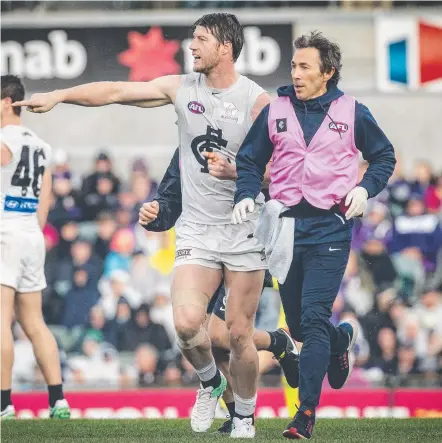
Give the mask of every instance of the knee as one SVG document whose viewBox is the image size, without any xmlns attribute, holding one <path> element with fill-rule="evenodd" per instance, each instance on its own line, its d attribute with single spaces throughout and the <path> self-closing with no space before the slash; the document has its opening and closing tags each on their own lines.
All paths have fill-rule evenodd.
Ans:
<svg viewBox="0 0 442 443">
<path fill-rule="evenodd" d="M 245 322 L 236 321 L 228 324 L 229 334 L 229 338 L 230 348 L 234 351 L 238 351 L 245 347 L 249 342 L 253 342 L 253 325 L 249 325 Z"/>
<path fill-rule="evenodd" d="M 19 322 L 24 332 L 31 342 L 37 337 L 48 329 L 46 325 L 42 319 L 22 320 L 22 318 Z"/>
<path fill-rule="evenodd" d="M 192 339 L 200 330 L 204 322 L 205 315 L 202 315 L 202 311 L 200 312 L 189 307 L 178 307 L 174 309 L 174 321 L 176 332 L 179 338 L 185 341 Z"/>
<path fill-rule="evenodd" d="M 182 340 L 183 342 L 187 342 L 194 338 L 199 332 L 201 328 L 201 324 L 195 321 L 190 320 L 185 318 L 181 318 L 178 320 L 176 320 L 175 325 L 176 331 L 178 338 Z"/>
<path fill-rule="evenodd" d="M 321 306 L 316 305 L 312 305 L 303 309 L 301 319 L 300 332 L 303 339 L 309 335 L 318 335 L 318 330 L 328 332 L 327 324 L 328 324 L 329 315 L 326 310 Z"/>
</svg>

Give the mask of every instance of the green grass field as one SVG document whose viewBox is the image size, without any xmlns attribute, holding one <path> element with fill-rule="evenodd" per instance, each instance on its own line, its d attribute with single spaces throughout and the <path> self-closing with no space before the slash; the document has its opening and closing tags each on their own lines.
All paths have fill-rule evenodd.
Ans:
<svg viewBox="0 0 442 443">
<path fill-rule="evenodd" d="M 199 434 L 191 432 L 189 420 L 72 420 L 68 421 L 42 420 L 17 420 L 1 422 L 1 443 L 142 443 L 156 442 L 161 443 L 194 443 L 227 440 L 228 436 L 211 433 Z M 362 443 L 380 442 L 397 443 L 407 442 L 430 443 L 442 443 L 442 419 L 342 419 L 334 420 L 322 419 L 315 428 L 313 440 L 318 442 L 337 443 L 357 442 Z M 280 435 L 288 420 L 274 419 L 263 419 L 258 421 L 257 435 L 255 441 L 268 443 L 288 441 Z M 214 431 L 221 422 L 217 421 L 213 427 Z"/>
</svg>

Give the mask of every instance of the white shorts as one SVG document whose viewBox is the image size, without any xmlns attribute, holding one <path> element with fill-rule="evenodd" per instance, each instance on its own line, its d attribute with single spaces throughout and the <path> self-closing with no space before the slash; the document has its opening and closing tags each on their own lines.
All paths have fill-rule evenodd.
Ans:
<svg viewBox="0 0 442 443">
<path fill-rule="evenodd" d="M 0 250 L 1 260 L 0 281 L 1 285 L 12 287 L 19 293 L 38 292 L 46 287 L 46 281 L 44 273 L 45 255 L 45 244 L 42 232 L 38 230 L 15 232 L 1 230 L 0 235 Z"/>
<path fill-rule="evenodd" d="M 242 224 L 208 225 L 179 220 L 176 226 L 176 244 L 175 267 L 187 264 L 196 264 L 215 269 L 222 269 L 223 265 L 229 270 L 242 272 L 267 269 L 267 265 L 263 246 L 252 235 L 256 226 L 257 220 L 246 222 Z"/>
</svg>

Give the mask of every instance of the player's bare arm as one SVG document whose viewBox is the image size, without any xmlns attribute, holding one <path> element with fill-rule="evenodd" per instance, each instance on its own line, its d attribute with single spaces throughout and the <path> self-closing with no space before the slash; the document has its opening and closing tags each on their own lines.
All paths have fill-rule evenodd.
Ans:
<svg viewBox="0 0 442 443">
<path fill-rule="evenodd" d="M 0 160 L 1 166 L 5 166 L 12 161 L 12 153 L 5 143 L 1 143 L 0 158 Z"/>
<path fill-rule="evenodd" d="M 41 183 L 40 196 L 38 200 L 37 216 L 39 225 L 42 230 L 45 227 L 49 212 L 49 208 L 51 204 L 52 180 L 52 172 L 50 168 L 46 168 Z"/>
<path fill-rule="evenodd" d="M 264 92 L 258 96 L 252 108 L 251 112 L 251 116 L 253 123 L 266 105 L 267 106 L 271 102 L 271 98 L 267 92 Z"/>
<path fill-rule="evenodd" d="M 81 85 L 72 88 L 57 90 L 47 93 L 43 93 L 33 94 L 30 99 L 13 103 L 13 106 L 26 106 L 28 111 L 36 113 L 44 113 L 49 111 L 59 103 L 72 104 L 89 107 L 95 107 L 116 104 L 129 105 L 148 108 L 163 106 L 174 102 L 181 80 L 181 76 L 166 76 L 158 78 L 149 82 L 98 82 Z"/>
</svg>

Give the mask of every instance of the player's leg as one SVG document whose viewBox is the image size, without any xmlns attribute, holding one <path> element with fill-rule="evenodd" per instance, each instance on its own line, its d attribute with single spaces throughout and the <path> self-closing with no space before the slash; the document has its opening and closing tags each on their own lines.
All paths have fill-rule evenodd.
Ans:
<svg viewBox="0 0 442 443">
<path fill-rule="evenodd" d="M 228 292 L 226 312 L 226 321 L 229 334 L 231 353 L 230 372 L 232 376 L 232 380 L 235 402 L 235 410 L 234 429 L 231 436 L 237 437 L 236 427 L 242 426 L 247 436 L 254 436 L 254 415 L 256 404 L 256 394 L 258 374 L 258 354 L 253 339 L 255 317 L 262 289 L 264 274 L 264 270 L 257 270 L 245 272 L 226 269 L 225 274 L 226 287 Z"/>
<path fill-rule="evenodd" d="M 14 345 L 12 331 L 12 326 L 14 310 L 14 305 L 15 289 L 8 286 L 2 285 L 0 286 L 1 294 L 0 293 L 1 301 L 1 418 L 3 419 L 15 417 L 15 411 L 11 399 L 11 392 L 12 370 L 14 358 Z"/>
<path fill-rule="evenodd" d="M 232 386 L 232 381 L 230 373 L 230 354 L 229 335 L 225 321 L 225 309 L 226 297 L 223 283 L 220 291 L 218 291 L 216 300 L 209 324 L 208 330 L 212 345 L 212 350 L 217 366 L 225 376 L 227 380 L 227 386 L 223 395 L 223 399 L 228 410 L 229 415 L 228 419 L 224 422 L 218 430 L 219 433 L 230 434 L 232 429 L 232 425 L 235 408 Z"/>
<path fill-rule="evenodd" d="M 172 285 L 172 298 L 174 321 L 177 337 L 177 342 L 182 353 L 194 368 L 201 381 L 201 387 L 198 391 L 196 402 L 192 411 L 191 422 L 192 429 L 197 432 L 204 432 L 209 429 L 214 419 L 217 402 L 225 390 L 227 382 L 224 376 L 217 368 L 211 349 L 211 343 L 206 328 L 204 327 L 209 300 L 219 286 L 221 279 L 221 269 L 212 268 L 199 264 L 186 264 L 175 267 Z"/>
<path fill-rule="evenodd" d="M 295 388 L 299 387 L 299 352 L 296 344 L 291 335 L 281 328 L 275 331 L 269 331 L 255 330 L 253 337 L 255 345 L 258 351 L 269 351 L 279 363 L 287 381 L 290 387 Z M 259 367 L 260 373 L 265 372 L 266 368 L 261 363 L 261 352 L 260 354 Z M 267 363 L 267 369 L 269 369 L 269 365 Z"/>
<path fill-rule="evenodd" d="M 213 361 L 210 339 L 204 326 L 206 318 L 207 306 L 212 295 L 218 287 L 221 276 L 221 271 L 217 269 L 213 269 L 195 264 L 190 264 L 177 267 L 174 272 L 172 287 L 172 297 L 174 322 L 178 338 L 178 344 L 183 354 L 194 367 L 203 382 L 207 381 L 203 370 Z"/>
<path fill-rule="evenodd" d="M 0 258 L 1 320 L 1 410 L 1 418 L 11 418 L 15 417 L 15 412 L 11 400 L 11 390 L 12 370 L 14 358 L 14 347 L 12 331 L 12 325 L 14 314 L 15 295 L 17 286 L 20 280 L 21 271 L 21 255 L 23 249 L 22 233 L 19 235 L 14 235 L 9 228 L 5 230 L 4 221 L 2 220 L 0 236 Z"/>
<path fill-rule="evenodd" d="M 42 291 L 46 286 L 44 271 L 45 253 L 45 245 L 42 233 L 38 230 L 28 233 L 26 240 L 28 247 L 22 258 L 22 275 L 17 286 L 16 309 L 17 318 L 23 330 L 31 342 L 36 359 L 48 386 L 50 413 L 50 418 L 70 418 L 69 406 L 63 394 L 60 361 L 56 340 L 44 321 L 42 309 Z"/>
<path fill-rule="evenodd" d="M 37 292 L 22 292 L 17 294 L 16 310 L 17 314 L 17 318 L 23 330 L 31 342 L 36 359 L 48 386 L 50 411 L 50 416 L 56 418 L 70 418 L 70 412 L 68 402 L 64 398 L 59 353 L 56 341 L 52 333 L 47 326 L 43 318 L 42 309 L 42 297 L 41 290 Z"/>
<path fill-rule="evenodd" d="M 216 300 L 211 318 L 208 325 L 208 331 L 211 342 L 213 354 L 218 368 L 221 370 L 226 377 L 228 385 L 223 395 L 223 398 L 229 410 L 230 415 L 232 416 L 229 404 L 233 402 L 233 394 L 231 382 L 231 378 L 229 369 L 230 361 L 230 352 L 229 335 L 225 319 L 226 294 L 225 296 L 224 284 L 221 291 L 216 294 L 217 299 Z"/>
</svg>

